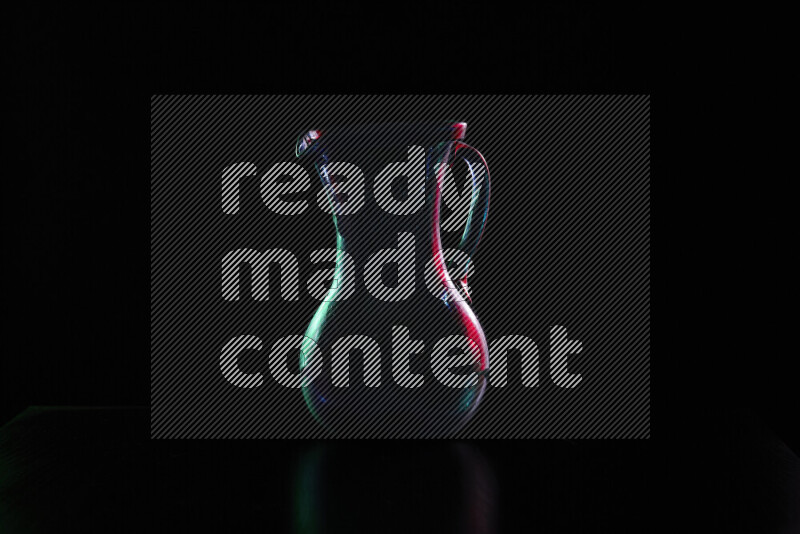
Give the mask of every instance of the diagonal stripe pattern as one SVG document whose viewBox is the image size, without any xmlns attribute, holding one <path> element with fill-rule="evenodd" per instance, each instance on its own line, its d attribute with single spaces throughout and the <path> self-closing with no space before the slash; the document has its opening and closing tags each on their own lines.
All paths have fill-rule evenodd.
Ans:
<svg viewBox="0 0 800 534">
<path fill-rule="evenodd" d="M 484 398 L 471 419 L 454 438 L 650 438 L 650 96 L 365 96 L 202 96 L 180 95 L 151 97 L 151 436 L 155 438 L 317 438 L 329 435 L 311 416 L 298 388 L 281 385 L 273 376 L 271 352 L 294 352 L 322 296 L 310 292 L 337 241 L 315 169 L 301 167 L 293 151 L 298 133 L 332 124 L 447 121 L 468 123 L 466 141 L 485 155 L 493 179 L 492 204 L 485 234 L 470 267 L 470 296 L 490 344 L 493 361 Z M 391 351 L 430 353 L 439 338 L 426 339 L 398 324 L 381 338 L 357 329 L 337 349 L 336 371 L 348 369 L 350 384 L 394 383 Z M 443 220 L 464 220 L 455 211 L 465 198 L 446 184 Z M 443 226 L 445 245 L 456 247 L 464 225 L 449 223 Z M 367 291 L 364 271 L 367 258 L 355 257 L 356 294 Z M 394 428 L 392 437 L 433 437 L 406 425 Z M 396 370 L 405 388 L 420 383 L 415 370 Z M 288 369 L 278 371 L 286 384 L 300 371 L 291 357 Z M 369 310 L 352 314 L 353 324 L 370 324 Z M 402 245 L 395 233 L 373 250 Z M 366 438 L 386 435 L 362 430 L 343 437 Z M 376 200 L 360 198 L 352 184 L 355 208 Z M 375 175 L 362 176 L 367 191 L 371 193 Z M 385 189 L 379 190 L 382 204 L 394 206 Z M 416 290 L 431 296 L 421 275 Z M 378 340 L 382 362 L 378 368 L 376 345 L 364 334 Z M 415 261 L 423 266 L 430 259 L 419 253 Z M 372 289 L 388 299 L 390 293 L 379 286 Z M 332 372 L 331 362 L 323 360 L 323 372 Z M 329 359 L 330 346 L 319 349 Z"/>
</svg>

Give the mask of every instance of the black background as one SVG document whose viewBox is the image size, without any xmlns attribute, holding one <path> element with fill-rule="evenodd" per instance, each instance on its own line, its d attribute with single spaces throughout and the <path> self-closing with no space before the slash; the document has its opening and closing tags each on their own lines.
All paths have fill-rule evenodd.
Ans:
<svg viewBox="0 0 800 534">
<path fill-rule="evenodd" d="M 145 405 L 149 404 L 148 313 L 149 185 L 141 177 L 149 175 L 149 99 L 152 94 L 193 93 L 432 93 L 453 94 L 650 93 L 650 61 L 643 49 L 646 37 L 628 15 L 583 8 L 540 9 L 522 18 L 464 11 L 441 19 L 421 13 L 411 18 L 420 25 L 417 32 L 328 8 L 280 13 L 281 8 L 163 7 L 151 12 L 130 7 L 47 7 L 40 5 L 18 10 L 10 50 L 13 100 L 9 101 L 15 174 L 6 197 L 6 250 L 15 356 L 4 361 L 3 388 L 11 414 L 28 405 Z M 468 64 L 470 76 L 463 75 L 463 65 Z"/>
<path fill-rule="evenodd" d="M 79 458 L 93 466 L 52 500 L 46 490 L 18 492 L 16 504 L 34 509 L 69 493 L 87 498 L 72 516 L 145 525 L 150 521 L 149 510 L 179 510 L 170 520 L 185 528 L 207 525 L 219 500 L 246 506 L 255 494 L 264 502 L 282 503 L 288 497 L 283 466 L 307 444 L 284 442 L 189 444 L 148 442 L 148 228 L 148 96 L 158 93 L 652 93 L 652 74 L 662 70 L 649 12 L 572 6 L 495 14 L 462 6 L 397 7 L 391 15 L 373 7 L 345 14 L 338 8 L 294 4 L 224 9 L 220 5 L 164 6 L 151 10 L 122 6 L 19 4 L 9 16 L 7 126 L 14 139 L 9 149 L 12 166 L 5 183 L 6 342 L 1 375 L 3 421 L 30 405 L 141 405 L 143 414 L 70 427 L 94 429 L 76 437 L 62 428 L 73 448 L 57 457 L 59 467 Z M 538 516 L 547 530 L 648 531 L 667 517 L 682 518 L 686 509 L 700 510 L 699 520 L 732 530 L 773 531 L 786 522 L 785 496 L 796 476 L 774 461 L 775 433 L 791 445 L 788 379 L 776 364 L 774 345 L 729 342 L 710 320 L 715 310 L 701 306 L 707 322 L 685 316 L 698 302 L 690 298 L 658 313 L 665 324 L 656 336 L 666 347 L 655 355 L 654 421 L 676 424 L 647 441 L 593 443 L 482 442 L 476 445 L 495 467 L 506 516 L 503 531 L 536 530 Z M 257 512 L 248 525 L 269 525 L 281 504 Z M 691 196 L 695 181 L 688 170 L 673 180 L 679 190 Z M 102 494 L 115 487 L 113 506 L 92 507 L 98 486 Z M 480 73 L 453 76 L 464 57 L 481 66 Z M 677 287 L 667 270 L 668 253 L 657 252 L 665 287 Z M 665 485 L 654 480 L 664 467 L 684 467 Z M 698 268 L 701 283 L 719 284 L 718 273 Z M 385 482 L 382 490 L 396 497 L 409 488 Z M 695 248 L 683 248 L 679 264 L 693 263 Z M 383 458 L 379 444 L 365 443 L 360 450 Z M 566 488 L 552 483 L 564 469 L 570 472 Z M 761 313 L 753 328 L 770 324 L 773 313 Z M 233 481 L 227 470 L 243 471 L 249 460 L 252 470 Z M 691 80 L 678 80 L 677 91 L 692 92 Z M 98 443 L 110 443 L 113 452 L 103 454 Z M 656 514 L 655 503 L 664 503 L 667 515 Z M 566 451 L 582 446 L 580 460 Z M 664 47 L 681 39 L 672 32 Z M 758 237 L 744 234 L 745 245 Z"/>
</svg>

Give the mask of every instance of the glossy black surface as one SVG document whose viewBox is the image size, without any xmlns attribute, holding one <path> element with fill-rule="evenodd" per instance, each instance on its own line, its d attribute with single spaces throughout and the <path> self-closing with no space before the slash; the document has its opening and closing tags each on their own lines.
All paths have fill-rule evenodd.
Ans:
<svg viewBox="0 0 800 534">
<path fill-rule="evenodd" d="M 3 476 L 0 488 L 3 532 L 62 532 L 65 525 L 73 532 L 130 531 L 157 526 L 162 531 L 367 532 L 418 532 L 620 531 L 633 531 L 650 515 L 652 482 L 647 458 L 650 442 L 579 442 L 315 441 L 149 441 L 147 409 L 30 409 L 0 430 L 0 458 Z"/>
<path fill-rule="evenodd" d="M 755 421 L 744 418 L 717 422 L 715 439 L 686 443 L 670 455 L 656 454 L 651 441 L 274 441 L 263 440 L 149 441 L 146 409 L 30 408 L 0 430 L 0 532 L 108 532 L 163 531 L 330 532 L 651 532 L 655 521 L 729 532 L 792 532 L 798 525 L 797 503 L 800 492 L 800 460 Z M 662 478 L 664 467 L 672 473 Z"/>
</svg>

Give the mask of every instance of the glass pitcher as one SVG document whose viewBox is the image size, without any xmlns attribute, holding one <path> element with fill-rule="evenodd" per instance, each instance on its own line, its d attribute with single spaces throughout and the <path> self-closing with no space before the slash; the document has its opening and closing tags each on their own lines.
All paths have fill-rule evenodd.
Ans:
<svg viewBox="0 0 800 534">
<path fill-rule="evenodd" d="M 336 251 L 328 258 L 334 265 L 330 288 L 307 326 L 299 360 L 303 397 L 313 417 L 337 437 L 444 437 L 460 429 L 475 412 L 486 389 L 489 360 L 487 342 L 482 328 L 472 308 L 467 276 L 473 267 L 470 261 L 483 233 L 489 206 L 490 180 L 486 161 L 478 151 L 463 142 L 467 123 L 391 124 L 311 130 L 297 138 L 296 153 L 302 163 L 314 167 L 323 185 L 320 194 L 332 215 L 336 233 Z M 457 172 L 466 177 L 469 211 L 460 241 L 450 248 L 442 246 L 443 185 Z"/>
</svg>

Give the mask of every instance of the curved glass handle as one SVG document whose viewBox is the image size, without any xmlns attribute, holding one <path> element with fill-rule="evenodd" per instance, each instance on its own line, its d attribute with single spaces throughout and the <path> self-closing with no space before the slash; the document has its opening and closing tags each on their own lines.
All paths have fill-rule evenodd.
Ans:
<svg viewBox="0 0 800 534">
<path fill-rule="evenodd" d="M 465 163 L 470 173 L 472 181 L 472 196 L 468 215 L 464 231 L 458 248 L 470 257 L 457 271 L 451 273 L 453 279 L 459 281 L 466 294 L 470 298 L 467 283 L 467 275 L 469 271 L 469 263 L 478 246 L 487 221 L 490 199 L 490 191 L 491 187 L 489 170 L 485 159 L 481 153 L 472 147 L 460 141 L 454 141 L 450 158 L 452 164 L 460 159 Z"/>
</svg>

